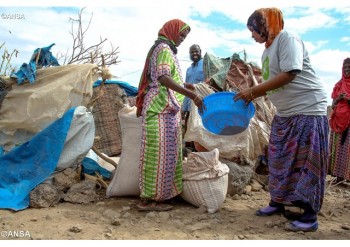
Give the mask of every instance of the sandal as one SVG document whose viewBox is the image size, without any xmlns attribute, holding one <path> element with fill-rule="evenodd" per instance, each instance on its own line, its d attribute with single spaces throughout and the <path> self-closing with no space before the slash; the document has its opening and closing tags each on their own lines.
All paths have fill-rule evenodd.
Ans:
<svg viewBox="0 0 350 247">
<path fill-rule="evenodd" d="M 269 205 L 269 206 L 266 207 L 258 210 L 259 211 L 256 211 L 255 215 L 258 216 L 270 216 L 274 215 L 283 214 L 285 210 L 283 206 L 281 207 L 282 206 L 277 207 L 273 207 Z"/>
<path fill-rule="evenodd" d="M 174 207 L 171 205 L 162 203 L 152 202 L 141 202 L 137 205 L 138 211 L 167 211 L 172 209 Z"/>
<path fill-rule="evenodd" d="M 318 223 L 317 221 L 310 223 L 305 223 L 298 221 L 295 221 L 288 223 L 285 228 L 287 230 L 293 231 L 295 232 L 299 231 L 308 232 L 313 232 L 317 231 L 318 227 Z"/>
</svg>

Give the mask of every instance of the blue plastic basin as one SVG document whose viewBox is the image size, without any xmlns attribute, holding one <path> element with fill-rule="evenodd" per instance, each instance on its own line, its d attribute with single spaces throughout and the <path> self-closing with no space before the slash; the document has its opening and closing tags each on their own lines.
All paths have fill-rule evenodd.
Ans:
<svg viewBox="0 0 350 247">
<path fill-rule="evenodd" d="M 247 106 L 245 101 L 243 100 L 234 101 L 235 92 L 217 92 L 219 93 L 214 93 L 207 96 L 203 99 L 206 109 L 202 114 L 198 111 L 202 119 L 203 125 L 206 129 L 212 133 L 219 135 L 234 135 L 243 132 L 249 125 L 250 119 L 254 116 L 255 112 L 255 107 L 251 101 Z"/>
</svg>

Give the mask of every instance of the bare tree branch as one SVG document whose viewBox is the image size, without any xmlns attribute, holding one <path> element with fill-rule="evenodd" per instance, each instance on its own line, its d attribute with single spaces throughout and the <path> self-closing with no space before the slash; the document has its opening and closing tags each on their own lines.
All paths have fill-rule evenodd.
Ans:
<svg viewBox="0 0 350 247">
<path fill-rule="evenodd" d="M 71 54 L 69 55 L 69 50 L 64 54 L 58 54 L 59 59 L 64 59 L 62 64 L 75 64 L 94 63 L 98 65 L 98 66 L 102 66 L 102 54 L 104 57 L 106 67 L 108 66 L 119 63 L 118 57 L 119 51 L 118 52 L 119 47 L 114 47 L 111 42 L 110 47 L 105 53 L 104 50 L 104 45 L 107 40 L 107 38 L 100 37 L 100 39 L 97 43 L 90 45 L 86 45 L 86 34 L 89 30 L 92 20 L 93 14 L 91 14 L 89 21 L 85 29 L 82 22 L 83 12 L 85 8 L 82 8 L 78 14 L 78 19 L 70 18 L 71 24 L 71 29 L 70 33 L 73 41 Z"/>
</svg>

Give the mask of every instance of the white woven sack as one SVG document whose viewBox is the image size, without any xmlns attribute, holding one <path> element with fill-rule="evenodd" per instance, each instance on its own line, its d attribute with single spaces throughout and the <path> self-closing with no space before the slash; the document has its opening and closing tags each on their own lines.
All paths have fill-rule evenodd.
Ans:
<svg viewBox="0 0 350 247">
<path fill-rule="evenodd" d="M 204 206 L 207 210 L 208 213 L 214 213 L 218 211 L 221 207 L 225 199 L 227 193 L 228 181 L 228 174 L 217 178 L 200 180 L 198 181 L 194 180 L 184 181 L 183 184 L 183 191 L 181 196 L 184 200 L 197 207 Z"/>
<path fill-rule="evenodd" d="M 220 162 L 219 159 L 219 150 L 216 148 L 209 152 L 194 152 L 189 154 L 187 161 L 185 160 L 183 164 L 183 190 L 180 196 L 186 201 L 197 207 L 201 207 L 202 206 L 206 208 L 208 213 L 214 213 L 218 211 L 222 205 L 226 197 L 228 185 L 228 177 L 229 169 L 227 165 Z"/>
<path fill-rule="evenodd" d="M 140 196 L 139 179 L 139 171 L 140 157 L 141 141 L 142 127 L 141 118 L 136 118 L 136 107 L 126 106 L 120 110 L 118 114 L 119 119 L 122 133 L 122 151 L 118 165 L 114 175 L 111 182 L 108 187 L 106 191 L 106 197 L 119 196 Z"/>
</svg>

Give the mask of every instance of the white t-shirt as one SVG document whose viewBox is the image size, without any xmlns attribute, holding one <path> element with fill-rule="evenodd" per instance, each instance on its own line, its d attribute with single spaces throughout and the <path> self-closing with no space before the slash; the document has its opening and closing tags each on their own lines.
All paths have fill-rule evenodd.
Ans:
<svg viewBox="0 0 350 247">
<path fill-rule="evenodd" d="M 296 115 L 326 115 L 327 103 L 327 95 L 320 80 L 315 74 L 314 70 L 312 68 L 308 54 L 303 42 L 298 36 L 292 33 L 282 30 L 274 40 L 270 47 L 264 50 L 262 57 L 262 73 L 263 81 L 266 81 L 274 77 L 281 72 L 288 72 L 293 70 L 297 70 L 301 71 L 294 80 L 280 88 L 266 92 L 270 100 L 275 105 L 277 112 L 275 113 L 279 116 L 286 117 Z"/>
</svg>

